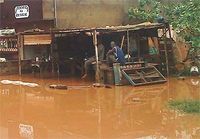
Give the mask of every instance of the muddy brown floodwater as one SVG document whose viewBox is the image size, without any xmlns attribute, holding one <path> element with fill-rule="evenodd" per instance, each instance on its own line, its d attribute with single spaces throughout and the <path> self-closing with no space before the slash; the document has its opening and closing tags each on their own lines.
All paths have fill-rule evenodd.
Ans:
<svg viewBox="0 0 200 139">
<path fill-rule="evenodd" d="M 26 82 L 31 82 L 39 84 L 39 87 L 31 87 L 19 85 L 14 85 L 10 84 L 6 85 L 0 83 L 0 139 L 19 139 L 23 138 L 32 139 L 132 139 L 136 138 L 145 139 L 191 139 L 189 138 L 200 139 L 200 115 L 196 114 L 183 114 L 169 109 L 166 105 L 167 102 L 172 99 L 200 99 L 200 78 L 188 78 L 184 80 L 179 80 L 176 78 L 170 78 L 168 82 L 163 84 L 139 87 L 124 86 L 122 87 L 112 87 L 112 89 L 102 88 L 90 88 L 63 90 L 53 90 L 48 88 L 49 84 L 82 85 L 91 85 L 93 82 L 84 82 L 78 79 L 40 79 L 26 76 L 22 77 L 16 76 L 0 76 L 0 80 L 18 80 Z"/>
</svg>

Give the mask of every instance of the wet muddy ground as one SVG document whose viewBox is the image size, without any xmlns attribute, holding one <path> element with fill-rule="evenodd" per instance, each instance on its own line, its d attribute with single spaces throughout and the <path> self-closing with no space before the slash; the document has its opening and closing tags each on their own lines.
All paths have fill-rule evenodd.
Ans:
<svg viewBox="0 0 200 139">
<path fill-rule="evenodd" d="M 200 138 L 200 115 L 196 114 L 183 114 L 173 110 L 170 110 L 167 106 L 167 102 L 172 99 L 200 99 L 200 78 L 187 78 L 184 80 L 179 80 L 176 78 L 170 78 L 167 83 L 163 84 L 138 87 L 125 86 L 117 87 L 112 86 L 112 89 L 104 88 L 89 88 L 62 90 L 53 90 L 48 87 L 51 84 L 80 85 L 92 85 L 90 81 L 84 82 L 79 79 L 66 78 L 64 79 L 44 79 L 34 78 L 30 76 L 21 77 L 17 76 L 0 76 L 0 80 L 18 80 L 26 82 L 31 82 L 39 84 L 39 87 L 31 87 L 20 85 L 8 85 L 0 84 L 0 139 L 16 139 L 21 138 L 48 139 L 131 139 L 135 138 L 148 139 L 165 139 L 169 138 L 188 139 L 192 138 L 196 139 Z"/>
</svg>

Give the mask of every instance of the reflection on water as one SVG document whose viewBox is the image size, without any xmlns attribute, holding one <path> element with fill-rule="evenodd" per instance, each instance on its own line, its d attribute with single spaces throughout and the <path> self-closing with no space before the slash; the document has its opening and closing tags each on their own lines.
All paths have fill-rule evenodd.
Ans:
<svg viewBox="0 0 200 139">
<path fill-rule="evenodd" d="M 56 139 L 60 138 L 73 139 L 112 139 L 116 138 L 121 139 L 146 138 L 150 139 L 159 138 L 165 139 L 166 138 L 200 138 L 200 115 L 190 115 L 178 113 L 176 111 L 170 110 L 166 107 L 167 101 L 173 99 L 200 99 L 200 84 L 195 85 L 190 81 L 193 79 L 179 80 L 172 78 L 168 80 L 170 81 L 164 84 L 141 87 L 133 87 L 129 86 L 123 87 L 112 87 L 112 89 L 100 88 L 87 88 L 72 90 L 52 90 L 48 88 L 48 84 L 57 84 L 55 83 L 70 85 L 89 85 L 93 83 L 89 82 L 81 82 L 80 80 L 72 79 L 53 80 L 49 79 L 44 80 L 35 78 L 11 76 L 2 76 L 0 80 L 20 80 L 26 82 L 33 82 L 39 84 L 39 87 L 31 88 L 27 86 L 17 86 L 0 84 L 0 138 L 5 139 L 31 138 L 42 139 Z M 199 81 L 198 77 L 192 81 Z"/>
<path fill-rule="evenodd" d="M 19 126 L 19 133 L 21 137 L 26 138 L 33 139 L 34 138 L 33 131 L 34 133 L 33 128 L 31 125 L 27 125 L 21 124 Z"/>
<path fill-rule="evenodd" d="M 192 77 L 191 81 L 192 85 L 196 86 L 200 85 L 200 80 L 198 79 L 193 79 Z"/>
</svg>

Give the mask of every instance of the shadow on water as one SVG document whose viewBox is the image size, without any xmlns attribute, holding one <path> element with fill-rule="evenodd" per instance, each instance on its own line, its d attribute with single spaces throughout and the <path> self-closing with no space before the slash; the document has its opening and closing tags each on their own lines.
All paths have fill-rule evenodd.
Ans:
<svg viewBox="0 0 200 139">
<path fill-rule="evenodd" d="M 30 88 L 30 87 L 19 85 L 8 85 L 0 84 L 0 138 L 6 139 L 21 138 L 39 138 L 43 139 L 50 138 L 55 139 L 59 138 L 82 139 L 106 139 L 123 138 L 123 139 L 144 138 L 200 138 L 200 116 L 194 115 L 184 115 L 166 107 L 166 103 L 170 100 L 181 99 L 200 99 L 200 83 L 196 83 L 200 80 L 199 78 L 192 79 L 187 77 L 185 80 L 179 80 L 175 78 L 170 78 L 168 82 L 164 84 L 136 87 L 126 86 L 112 87 L 112 89 L 89 87 L 91 88 L 63 90 L 55 90 L 49 89 L 48 84 L 54 84 L 79 85 L 91 85 L 93 82 L 83 82 L 78 79 L 59 79 L 61 80 L 47 79 L 44 80 L 40 79 L 27 77 L 9 76 L 1 76 L 0 80 L 19 80 L 27 82 L 31 82 L 39 84 L 39 87 Z"/>
</svg>

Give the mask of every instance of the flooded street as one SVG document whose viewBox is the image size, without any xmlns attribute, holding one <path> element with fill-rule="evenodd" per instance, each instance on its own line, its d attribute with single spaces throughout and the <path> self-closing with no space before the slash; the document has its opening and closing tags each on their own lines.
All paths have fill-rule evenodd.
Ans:
<svg viewBox="0 0 200 139">
<path fill-rule="evenodd" d="M 170 78 L 168 82 L 164 84 L 136 87 L 126 86 L 107 88 L 93 88 L 95 87 L 63 90 L 57 90 L 48 88 L 50 84 L 62 84 L 75 86 L 78 85 L 92 85 L 92 82 L 84 82 L 79 79 L 41 79 L 25 76 L 26 77 L 12 76 L 1 76 L 0 80 L 18 80 L 28 82 L 36 83 L 40 86 L 33 87 L 9 84 L 0 84 L 0 139 L 19 139 L 23 138 L 34 139 L 114 139 L 131 139 L 135 138 L 146 139 L 172 139 L 176 138 L 181 139 L 196 139 L 200 138 L 200 115 L 182 114 L 168 108 L 166 103 L 170 100 L 175 99 L 200 99 L 200 79 L 198 78 L 193 79 L 187 78 L 184 80 L 179 80 L 176 78 Z"/>
</svg>

